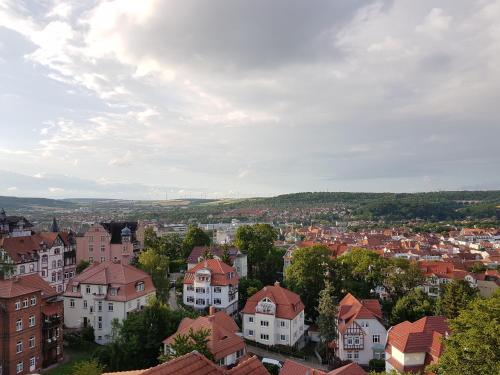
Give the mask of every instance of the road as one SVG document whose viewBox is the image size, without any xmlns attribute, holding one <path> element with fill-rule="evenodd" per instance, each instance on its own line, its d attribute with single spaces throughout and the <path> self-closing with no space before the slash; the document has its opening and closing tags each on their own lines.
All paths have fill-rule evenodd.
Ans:
<svg viewBox="0 0 500 375">
<path fill-rule="evenodd" d="M 178 307 L 175 291 L 175 287 L 174 287 L 170 289 L 169 294 L 168 304 L 172 310 L 177 310 L 179 309 L 179 305 Z"/>
<path fill-rule="evenodd" d="M 306 366 L 326 371 L 328 371 L 327 366 L 319 364 L 319 360 L 305 360 L 293 357 L 286 356 L 281 354 L 269 351 L 268 350 L 253 346 L 247 343 L 247 351 L 256 355 L 260 357 L 264 357 L 274 359 L 283 362 L 288 359 L 302 364 Z"/>
</svg>

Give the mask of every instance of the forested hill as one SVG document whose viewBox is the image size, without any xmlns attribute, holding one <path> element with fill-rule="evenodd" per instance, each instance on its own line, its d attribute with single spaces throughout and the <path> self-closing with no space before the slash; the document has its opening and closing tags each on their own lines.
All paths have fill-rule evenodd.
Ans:
<svg viewBox="0 0 500 375">
<path fill-rule="evenodd" d="M 42 198 L 26 198 L 22 197 L 0 196 L 0 209 L 3 208 L 7 211 L 12 210 L 26 210 L 34 208 L 64 208 L 68 209 L 77 207 L 74 203 L 62 200 Z"/>
</svg>

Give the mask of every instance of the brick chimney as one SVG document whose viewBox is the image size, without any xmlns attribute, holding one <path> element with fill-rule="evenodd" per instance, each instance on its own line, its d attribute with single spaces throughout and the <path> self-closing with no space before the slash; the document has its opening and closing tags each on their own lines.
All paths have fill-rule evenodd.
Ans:
<svg viewBox="0 0 500 375">
<path fill-rule="evenodd" d="M 280 282 L 279 281 L 275 281 L 274 285 L 275 287 L 279 287 L 280 286 Z"/>
</svg>

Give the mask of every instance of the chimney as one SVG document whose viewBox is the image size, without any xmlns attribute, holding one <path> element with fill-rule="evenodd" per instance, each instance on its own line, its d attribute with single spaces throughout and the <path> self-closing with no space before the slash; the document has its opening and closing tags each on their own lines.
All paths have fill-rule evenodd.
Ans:
<svg viewBox="0 0 500 375">
<path fill-rule="evenodd" d="M 213 316 L 216 312 L 216 310 L 214 306 L 210 306 L 209 309 L 208 315 L 211 316 Z"/>
<path fill-rule="evenodd" d="M 275 287 L 279 287 L 280 286 L 280 282 L 279 281 L 275 281 L 274 285 Z"/>
</svg>

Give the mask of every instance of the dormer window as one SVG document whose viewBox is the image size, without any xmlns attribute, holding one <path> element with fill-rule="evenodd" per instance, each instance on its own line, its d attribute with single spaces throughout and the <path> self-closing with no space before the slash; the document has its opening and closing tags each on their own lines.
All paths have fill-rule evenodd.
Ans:
<svg viewBox="0 0 500 375">
<path fill-rule="evenodd" d="M 141 292 L 145 290 L 145 287 L 144 282 L 140 282 L 136 284 L 136 291 Z"/>
</svg>

